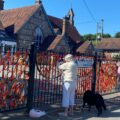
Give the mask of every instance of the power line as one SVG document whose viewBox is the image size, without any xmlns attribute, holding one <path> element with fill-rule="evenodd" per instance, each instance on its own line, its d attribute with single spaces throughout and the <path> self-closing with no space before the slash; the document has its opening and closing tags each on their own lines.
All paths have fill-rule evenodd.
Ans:
<svg viewBox="0 0 120 120">
<path fill-rule="evenodd" d="M 96 22 L 92 20 L 87 20 L 87 21 L 75 22 L 78 24 L 90 24 L 95 23 L 96 25 Z M 99 20 L 100 19 L 96 20 L 99 21 Z"/>
<path fill-rule="evenodd" d="M 77 24 L 92 24 L 94 22 L 92 21 L 84 21 L 80 22 L 77 22 Z"/>
<path fill-rule="evenodd" d="M 88 11 L 90 15 L 94 21 L 96 23 L 97 23 L 95 18 L 88 6 L 85 0 L 83 0 L 83 2 Z"/>
<path fill-rule="evenodd" d="M 72 0 L 70 0 L 70 8 L 72 8 Z"/>
</svg>

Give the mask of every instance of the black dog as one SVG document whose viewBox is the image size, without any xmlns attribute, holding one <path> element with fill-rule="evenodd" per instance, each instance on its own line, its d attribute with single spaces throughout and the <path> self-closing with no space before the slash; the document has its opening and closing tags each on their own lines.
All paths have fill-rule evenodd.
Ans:
<svg viewBox="0 0 120 120">
<path fill-rule="evenodd" d="M 105 111 L 106 109 L 106 105 L 105 105 L 103 97 L 98 93 L 95 93 L 95 95 L 92 91 L 88 90 L 84 93 L 83 98 L 83 107 L 84 109 L 85 103 L 87 103 L 89 107 L 89 112 L 90 110 L 92 105 L 95 105 L 98 111 L 98 117 L 101 113 L 102 115 L 102 109 L 103 107 Z"/>
</svg>

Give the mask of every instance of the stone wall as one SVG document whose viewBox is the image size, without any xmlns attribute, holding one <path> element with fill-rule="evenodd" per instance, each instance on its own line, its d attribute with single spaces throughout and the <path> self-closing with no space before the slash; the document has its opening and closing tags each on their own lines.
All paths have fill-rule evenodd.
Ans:
<svg viewBox="0 0 120 120">
<path fill-rule="evenodd" d="M 33 41 L 34 43 L 34 38 L 35 38 L 34 34 L 35 32 L 35 28 L 39 26 L 41 29 L 43 34 L 43 38 L 47 37 L 48 35 L 52 35 L 54 34 L 52 30 L 49 22 L 46 15 L 45 14 L 42 7 L 40 7 L 39 10 L 36 11 L 27 22 L 21 29 L 17 34 L 17 39 L 18 43 L 17 44 L 19 48 L 23 47 L 27 47 L 27 49 L 29 45 L 30 46 Z"/>
</svg>

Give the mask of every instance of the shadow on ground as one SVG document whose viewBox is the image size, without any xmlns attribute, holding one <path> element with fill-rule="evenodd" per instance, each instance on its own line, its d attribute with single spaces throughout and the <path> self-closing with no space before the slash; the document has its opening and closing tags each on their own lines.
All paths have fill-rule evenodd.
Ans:
<svg viewBox="0 0 120 120">
<path fill-rule="evenodd" d="M 95 107 L 92 107 L 91 111 L 89 112 L 87 108 L 86 108 L 82 111 L 81 112 L 81 108 L 75 110 L 75 115 L 71 117 L 63 117 L 58 115 L 59 112 L 63 112 L 64 111 L 58 108 L 53 111 L 49 111 L 46 116 L 39 118 L 33 119 L 28 116 L 28 114 L 27 114 L 23 111 L 12 112 L 8 113 L 0 113 L 0 120 L 120 120 L 120 96 L 118 96 L 116 97 L 110 98 L 105 100 L 105 102 L 107 106 L 107 111 L 103 111 L 103 113 L 100 117 L 96 117 L 97 113 L 97 111 Z"/>
</svg>

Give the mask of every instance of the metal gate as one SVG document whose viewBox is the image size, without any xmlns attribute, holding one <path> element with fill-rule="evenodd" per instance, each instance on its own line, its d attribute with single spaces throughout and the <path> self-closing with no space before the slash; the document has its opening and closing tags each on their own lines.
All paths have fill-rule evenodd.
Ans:
<svg viewBox="0 0 120 120">
<path fill-rule="evenodd" d="M 50 52 L 42 52 L 36 53 L 34 47 L 34 45 L 32 51 L 33 53 L 30 58 L 32 62 L 31 64 L 30 71 L 31 76 L 30 77 L 29 91 L 28 108 L 29 109 L 34 107 L 35 108 L 48 106 L 52 104 L 59 104 L 61 103 L 62 95 L 62 77 L 57 68 L 57 64 L 63 61 L 62 60 L 62 59 L 65 54 L 61 54 Z M 107 94 L 118 91 L 118 85 L 116 60 L 112 59 L 103 58 L 103 57 L 100 58 L 97 54 L 97 53 L 93 56 L 85 55 L 74 55 L 75 60 L 79 62 L 82 59 L 88 60 L 88 59 L 93 61 L 93 65 L 88 67 L 82 66 L 84 67 L 80 66 L 79 65 L 77 73 L 78 75 L 78 82 L 76 92 L 76 101 L 80 99 L 85 91 L 88 90 L 88 89 L 93 91 L 94 92 L 98 92 L 102 94 Z"/>
<path fill-rule="evenodd" d="M 119 61 L 118 59 L 110 58 L 105 58 L 101 57 L 103 58 L 97 58 L 96 69 L 97 67 L 96 72 L 96 91 L 97 91 L 102 94 L 107 94 L 115 92 L 118 92 L 119 90 L 119 86 L 120 88 L 119 83 L 119 78 L 117 73 L 118 65 L 117 67 L 117 62 Z"/>
<path fill-rule="evenodd" d="M 26 107 L 27 99 L 27 89 L 29 77 L 29 59 L 28 52 L 26 51 L 18 50 L 13 52 L 13 51 L 8 50 L 4 52 L 2 51 L 0 51 L 0 112 L 13 110 L 20 109 Z M 3 50 L 2 48 L 1 46 L 1 50 Z"/>
<path fill-rule="evenodd" d="M 28 108 L 40 108 L 43 106 L 44 108 L 50 105 L 55 104 L 60 104 L 62 99 L 62 76 L 60 72 L 57 67 L 59 66 L 57 65 L 63 62 L 63 59 L 62 59 L 65 55 L 66 54 L 62 54 L 50 52 L 36 52 L 33 45 L 33 48 L 31 52 L 33 53 L 30 58 L 32 63 L 30 63 L 30 73 L 29 90 Z M 76 94 L 76 99 L 79 99 L 83 94 L 86 90 L 91 89 L 89 90 L 93 89 L 91 87 L 94 82 L 93 80 L 94 72 L 93 65 L 88 67 L 82 66 L 84 67 L 78 67 L 77 74 L 78 74 Z M 74 55 L 75 60 L 78 62 L 84 59 L 95 61 L 93 56 L 78 55 Z M 33 74 L 34 72 L 34 76 Z M 33 59 L 34 58 L 36 59 Z"/>
<path fill-rule="evenodd" d="M 62 61 L 63 63 L 62 59 L 65 55 L 66 54 L 61 54 L 50 52 L 37 52 L 35 47 L 33 44 L 29 53 L 26 51 L 18 50 L 15 52 L 10 52 L 9 50 L 5 53 L 1 52 L 0 57 L 0 108 L 0 112 L 5 111 L 14 110 L 24 108 L 28 108 L 29 111 L 31 108 L 35 108 L 44 107 L 44 108 L 53 104 L 60 104 L 62 99 L 62 76 L 57 67 Z M 78 75 L 77 83 L 76 96 L 76 101 L 80 99 L 85 91 L 89 89 L 90 90 L 96 91 L 102 94 L 108 94 L 113 92 L 117 92 L 119 89 L 119 83 L 117 75 L 117 61 L 119 60 L 113 59 L 109 59 L 101 57 L 99 57 L 96 53 L 94 56 L 84 55 L 75 55 L 74 53 L 74 57 L 77 62 L 77 63 L 81 63 L 82 60 L 89 60 L 94 62 L 91 66 L 84 66 L 78 65 L 77 75 Z"/>
</svg>

